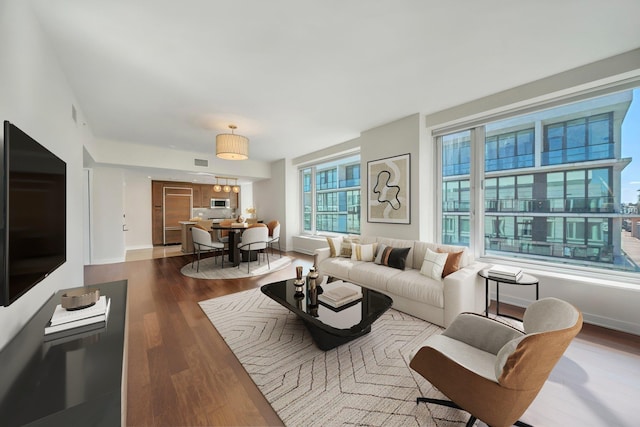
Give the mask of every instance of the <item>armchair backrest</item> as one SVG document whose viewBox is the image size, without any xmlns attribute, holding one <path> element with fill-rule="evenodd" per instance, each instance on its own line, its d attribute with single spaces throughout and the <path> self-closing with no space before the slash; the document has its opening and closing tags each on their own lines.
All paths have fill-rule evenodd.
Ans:
<svg viewBox="0 0 640 427">
<path fill-rule="evenodd" d="M 526 309 L 523 320 L 523 324 L 526 335 L 510 341 L 504 345 L 497 355 L 496 368 L 496 376 L 500 384 L 504 387 L 517 390 L 526 390 L 541 389 L 556 364 L 572 340 L 578 333 L 582 326 L 583 320 L 581 312 L 572 305 L 564 301 L 554 298 L 545 298 L 533 303 Z"/>
</svg>

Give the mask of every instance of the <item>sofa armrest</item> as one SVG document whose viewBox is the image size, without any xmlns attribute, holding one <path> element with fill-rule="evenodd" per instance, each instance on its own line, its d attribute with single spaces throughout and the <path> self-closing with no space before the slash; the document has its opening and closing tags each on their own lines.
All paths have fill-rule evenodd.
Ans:
<svg viewBox="0 0 640 427">
<path fill-rule="evenodd" d="M 484 280 L 477 273 L 488 266 L 485 263 L 475 262 L 455 272 L 450 274 L 443 279 L 444 295 L 444 326 L 448 327 L 459 314 L 465 312 L 470 312 L 481 313 L 484 309 L 484 302 L 485 298 L 484 291 Z"/>
<path fill-rule="evenodd" d="M 314 254 L 314 261 L 316 266 L 319 266 L 320 262 L 330 257 L 330 248 L 328 247 L 322 247 L 324 248 L 319 248 L 315 249 Z"/>
</svg>

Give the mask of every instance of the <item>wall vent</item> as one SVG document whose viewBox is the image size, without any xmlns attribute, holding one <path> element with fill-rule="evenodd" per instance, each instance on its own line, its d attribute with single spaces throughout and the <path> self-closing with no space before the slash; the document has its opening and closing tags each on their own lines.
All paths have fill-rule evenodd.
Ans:
<svg viewBox="0 0 640 427">
<path fill-rule="evenodd" d="M 204 159 L 194 159 L 194 165 L 197 166 L 201 166 L 208 167 L 208 160 Z"/>
</svg>

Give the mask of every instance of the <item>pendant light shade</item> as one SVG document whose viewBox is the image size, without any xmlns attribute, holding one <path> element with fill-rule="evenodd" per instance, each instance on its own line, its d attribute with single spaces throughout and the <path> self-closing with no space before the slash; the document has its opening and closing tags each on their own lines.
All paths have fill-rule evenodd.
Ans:
<svg viewBox="0 0 640 427">
<path fill-rule="evenodd" d="M 222 191 L 222 187 L 221 186 L 218 182 L 218 178 L 216 176 L 216 183 L 213 187 L 213 191 L 216 192 L 220 192 Z"/>
<path fill-rule="evenodd" d="M 231 133 L 220 134 L 216 136 L 216 156 L 223 159 L 234 160 L 244 160 L 248 159 L 249 150 L 248 146 L 249 142 L 248 138 L 233 133 L 237 126 L 233 125 L 229 125 Z"/>
</svg>

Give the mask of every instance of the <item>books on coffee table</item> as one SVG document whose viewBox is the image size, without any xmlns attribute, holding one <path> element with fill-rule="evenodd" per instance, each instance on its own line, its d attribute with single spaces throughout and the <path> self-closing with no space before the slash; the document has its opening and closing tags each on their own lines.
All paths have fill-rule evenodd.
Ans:
<svg viewBox="0 0 640 427">
<path fill-rule="evenodd" d="M 339 281 L 323 284 L 323 293 L 318 296 L 318 300 L 332 307 L 337 308 L 358 300 L 362 298 L 362 289 L 358 286 L 347 282 Z"/>
<path fill-rule="evenodd" d="M 489 269 L 487 274 L 490 278 L 501 279 L 512 281 L 516 281 L 522 278 L 523 272 L 521 268 L 512 266 L 498 265 L 494 265 Z"/>
<path fill-rule="evenodd" d="M 92 306 L 83 309 L 73 310 L 68 310 L 64 308 L 59 303 L 56 307 L 51 319 L 45 327 L 44 334 L 47 335 L 77 328 L 93 324 L 101 323 L 106 323 L 110 307 L 110 299 L 102 295 L 97 302 Z M 77 331 L 82 332 L 85 328 Z"/>
</svg>

